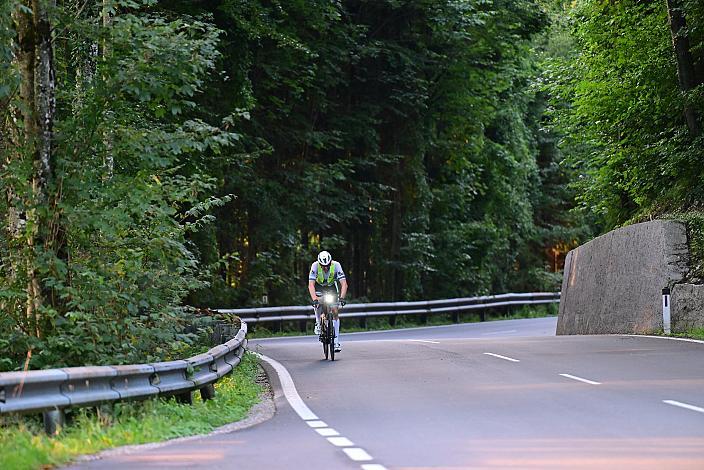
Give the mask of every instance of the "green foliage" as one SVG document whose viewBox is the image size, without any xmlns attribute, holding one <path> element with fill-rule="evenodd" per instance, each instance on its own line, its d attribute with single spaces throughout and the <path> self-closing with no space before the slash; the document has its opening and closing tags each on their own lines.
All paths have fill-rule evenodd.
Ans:
<svg viewBox="0 0 704 470">
<path fill-rule="evenodd" d="M 704 340 L 704 328 L 696 328 L 691 330 L 690 330 L 685 333 L 675 334 L 670 335 L 674 337 L 688 338 L 700 340 Z"/>
<path fill-rule="evenodd" d="M 557 225 L 579 226 L 583 221 L 545 213 L 569 210 L 571 193 L 557 191 L 572 176 L 566 171 L 557 179 L 537 164 L 542 114 L 531 82 L 537 73 L 533 53 L 534 40 L 547 26 L 547 15 L 532 1 L 415 1 L 275 2 L 228 0 L 215 11 L 173 0 L 168 7 L 185 14 L 216 13 L 217 23 L 226 33 L 222 79 L 211 83 L 218 100 L 202 97 L 203 109 L 220 116 L 248 110 L 239 128 L 243 137 L 230 155 L 246 155 L 244 162 L 227 159 L 207 163 L 213 172 L 224 174 L 220 191 L 238 196 L 231 211 L 219 217 L 210 236 L 194 239 L 202 253 L 208 253 L 214 278 L 209 288 L 194 293 L 188 300 L 197 305 L 257 305 L 265 293 L 273 304 L 305 302 L 305 276 L 316 251 L 323 247 L 344 263 L 354 297 L 369 299 L 403 299 L 444 297 L 517 288 L 555 287 L 555 281 L 536 280 L 547 267 L 554 268 L 540 253 L 559 242 L 573 247 L 584 233 L 558 233 Z M 550 202 L 538 200 L 540 193 L 553 191 Z M 557 164 L 562 155 L 554 154 L 544 165 Z"/>
<path fill-rule="evenodd" d="M 20 368 L 27 357 L 31 368 L 92 364 L 142 362 L 163 359 L 193 342 L 194 336 L 183 332 L 192 319 L 180 305 L 188 291 L 204 286 L 197 268 L 197 259 L 186 235 L 214 221 L 207 211 L 223 206 L 232 198 L 209 196 L 218 180 L 198 172 L 183 173 L 184 163 L 197 154 L 218 155 L 240 136 L 196 118 L 183 118 L 183 111 L 194 107 L 193 97 L 201 91 L 204 79 L 219 58 L 217 47 L 220 32 L 207 22 L 188 17 L 172 18 L 149 10 L 151 2 L 117 2 L 109 27 L 98 26 L 99 12 L 68 5 L 59 7 L 53 20 L 55 29 L 70 32 L 58 40 L 55 53 L 58 86 L 55 125 L 56 204 L 42 210 L 59 222 L 65 254 L 34 248 L 37 269 L 53 300 L 43 307 L 41 321 L 29 320 L 25 314 L 27 273 L 11 269 L 13 262 L 3 263 L 2 324 L 5 335 L 0 366 L 4 370 Z M 9 158 L 14 149 L 3 150 L 13 164 L 5 168 L 2 187 L 19 195 L 30 191 L 25 161 Z M 32 249 L 6 232 L 2 245 L 5 259 L 26 257 Z M 99 44 L 102 53 L 93 54 Z"/>
<path fill-rule="evenodd" d="M 31 223 L 23 236 L 7 232 L 0 239 L 2 289 L 0 327 L 11 333 L 3 341 L 0 368 L 19 369 L 31 353 L 29 367 L 144 361 L 167 357 L 197 346 L 197 333 L 185 333 L 193 319 L 182 306 L 229 307 L 306 302 L 305 278 L 317 251 L 328 248 L 346 269 L 353 297 L 373 301 L 449 297 L 513 290 L 555 289 L 563 253 L 590 235 L 584 218 L 570 215 L 574 193 L 566 187 L 575 172 L 557 147 L 561 132 L 545 130 L 546 97 L 536 83 L 549 19 L 537 0 L 307 0 L 303 1 L 233 0 L 214 2 L 120 0 L 111 4 L 106 18 L 101 4 L 59 3 L 50 18 L 56 34 L 55 65 L 58 84 L 52 162 L 57 172 L 48 203 L 39 204 L 40 220 L 59 230 L 58 252 L 28 245 Z M 20 146 L 0 149 L 4 162 L 0 211 L 7 221 L 34 208 L 12 200 L 30 201 L 33 164 Z M 4 16 L 0 20 L 2 71 L 0 101 L 8 85 L 17 84 L 11 52 L 13 24 Z M 38 271 L 46 298 L 40 314 L 27 315 L 28 280 Z M 21 129 L 7 115 L 3 119 L 2 132 Z"/>
<path fill-rule="evenodd" d="M 255 381 L 258 371 L 256 358 L 248 353 L 233 373 L 220 380 L 215 386 L 216 398 L 205 403 L 195 399 L 193 406 L 178 404 L 173 400 L 153 399 L 142 402 L 126 402 L 92 410 L 80 409 L 70 416 L 70 422 L 58 437 L 46 437 L 40 423 L 27 418 L 0 418 L 3 422 L 0 431 L 0 467 L 10 469 L 30 469 L 64 464 L 79 455 L 95 453 L 102 450 L 125 445 L 141 444 L 197 434 L 207 433 L 219 426 L 242 419 L 253 405 L 258 402 L 261 388 Z"/>
<path fill-rule="evenodd" d="M 645 214 L 686 209 L 696 205 L 704 195 L 702 168 L 702 136 L 690 135 L 684 120 L 684 107 L 687 102 L 700 116 L 704 108 L 704 88 L 702 82 L 704 60 L 701 21 L 704 11 L 701 2 L 684 1 L 682 10 L 688 22 L 687 31 L 693 63 L 700 85 L 685 96 L 678 83 L 677 61 L 673 48 L 665 4 L 639 1 L 606 2 L 587 0 L 565 9 L 570 21 L 569 28 L 575 41 L 573 54 L 555 57 L 548 65 L 545 76 L 555 109 L 555 121 L 568 138 L 562 145 L 572 162 L 584 172 L 577 186 L 583 207 L 600 218 L 601 224 L 608 229 Z"/>
</svg>

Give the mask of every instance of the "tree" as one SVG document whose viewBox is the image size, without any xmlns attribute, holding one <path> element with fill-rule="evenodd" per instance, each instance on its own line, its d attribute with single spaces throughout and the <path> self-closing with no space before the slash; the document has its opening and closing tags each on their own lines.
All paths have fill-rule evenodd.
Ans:
<svg viewBox="0 0 704 470">
<path fill-rule="evenodd" d="M 690 49 L 690 43 L 686 28 L 687 27 L 682 2 L 678 0 L 667 0 L 668 17 L 672 36 L 672 40 L 676 61 L 680 88 L 685 95 L 686 100 L 686 94 L 696 88 L 702 82 L 698 78 L 694 67 L 694 63 Z M 691 104 L 686 102 L 683 107 L 686 120 L 690 133 L 694 137 L 701 135 L 701 125 L 698 114 Z"/>
</svg>

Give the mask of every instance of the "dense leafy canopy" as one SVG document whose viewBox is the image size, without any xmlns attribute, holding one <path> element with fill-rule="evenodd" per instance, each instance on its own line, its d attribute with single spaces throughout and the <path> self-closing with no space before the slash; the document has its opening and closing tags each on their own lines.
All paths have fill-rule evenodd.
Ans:
<svg viewBox="0 0 704 470">
<path fill-rule="evenodd" d="M 572 97 L 600 102 L 596 94 L 579 94 L 576 64 L 548 52 L 554 46 L 548 13 L 533 0 L 219 0 L 205 1 L 104 0 L 100 3 L 63 1 L 44 11 L 13 0 L 0 5 L 0 151 L 2 159 L 0 211 L 8 222 L 0 239 L 1 265 L 0 369 L 71 364 L 142 361 L 173 356 L 193 340 L 187 306 L 230 307 L 274 303 L 306 302 L 305 278 L 318 250 L 327 249 L 345 266 L 354 299 L 385 300 L 436 298 L 513 290 L 556 289 L 563 255 L 591 234 L 582 216 L 571 212 L 573 195 L 568 185 L 578 169 L 561 163 L 564 157 L 558 143 L 566 130 L 545 127 L 550 95 L 557 89 L 576 129 L 581 121 Z M 53 63 L 42 52 L 47 43 L 27 43 L 28 17 L 50 24 Z M 40 86 L 37 99 L 24 84 L 42 77 L 44 64 L 54 71 L 56 90 Z M 56 101 L 48 121 L 35 120 L 43 102 Z M 552 72 L 544 89 L 535 85 L 548 58 Z M 591 138 L 587 151 L 605 147 L 608 142 Z M 29 61 L 23 51 L 31 45 L 36 51 Z"/>
<path fill-rule="evenodd" d="M 700 210 L 704 195 L 704 139 L 701 132 L 688 128 L 684 111 L 691 108 L 701 130 L 701 118 L 704 108 L 704 4 L 693 0 L 673 0 L 662 2 L 582 0 L 559 9 L 562 20 L 559 33 L 569 31 L 573 42 L 567 53 L 555 54 L 547 63 L 545 74 L 548 89 L 553 99 L 555 124 L 567 138 L 563 146 L 570 159 L 585 172 L 579 183 L 582 205 L 597 216 L 604 227 L 609 228 L 634 220 L 675 211 Z M 673 49 L 673 35 L 688 42 L 689 58 L 677 55 Z M 684 25 L 674 34 L 668 17 L 679 13 L 684 19 Z M 682 87 L 682 74 L 688 62 L 693 71 L 691 87 Z"/>
</svg>

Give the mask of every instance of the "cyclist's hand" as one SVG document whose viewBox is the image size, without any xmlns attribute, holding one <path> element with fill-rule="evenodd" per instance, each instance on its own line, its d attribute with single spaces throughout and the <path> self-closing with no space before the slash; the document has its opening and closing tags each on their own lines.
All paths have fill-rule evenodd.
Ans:
<svg viewBox="0 0 704 470">
<path fill-rule="evenodd" d="M 312 301 L 312 305 L 313 307 L 317 307 L 319 305 L 319 301 L 320 300 L 316 299 Z"/>
<path fill-rule="evenodd" d="M 344 299 L 340 299 L 340 306 L 344 307 L 346 305 L 346 301 Z"/>
</svg>

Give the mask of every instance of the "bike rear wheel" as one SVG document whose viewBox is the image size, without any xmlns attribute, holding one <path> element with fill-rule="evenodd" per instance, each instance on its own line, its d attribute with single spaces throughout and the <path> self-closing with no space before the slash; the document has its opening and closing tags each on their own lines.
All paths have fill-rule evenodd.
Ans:
<svg viewBox="0 0 704 470">
<path fill-rule="evenodd" d="M 322 343 L 325 360 L 327 360 L 329 356 L 329 332 L 327 318 L 330 315 L 324 309 L 321 316 L 321 332 L 320 339 Z"/>
<path fill-rule="evenodd" d="M 329 315 L 328 322 L 329 340 L 330 360 L 333 361 L 335 360 L 335 331 L 333 322 L 332 315 Z"/>
</svg>

